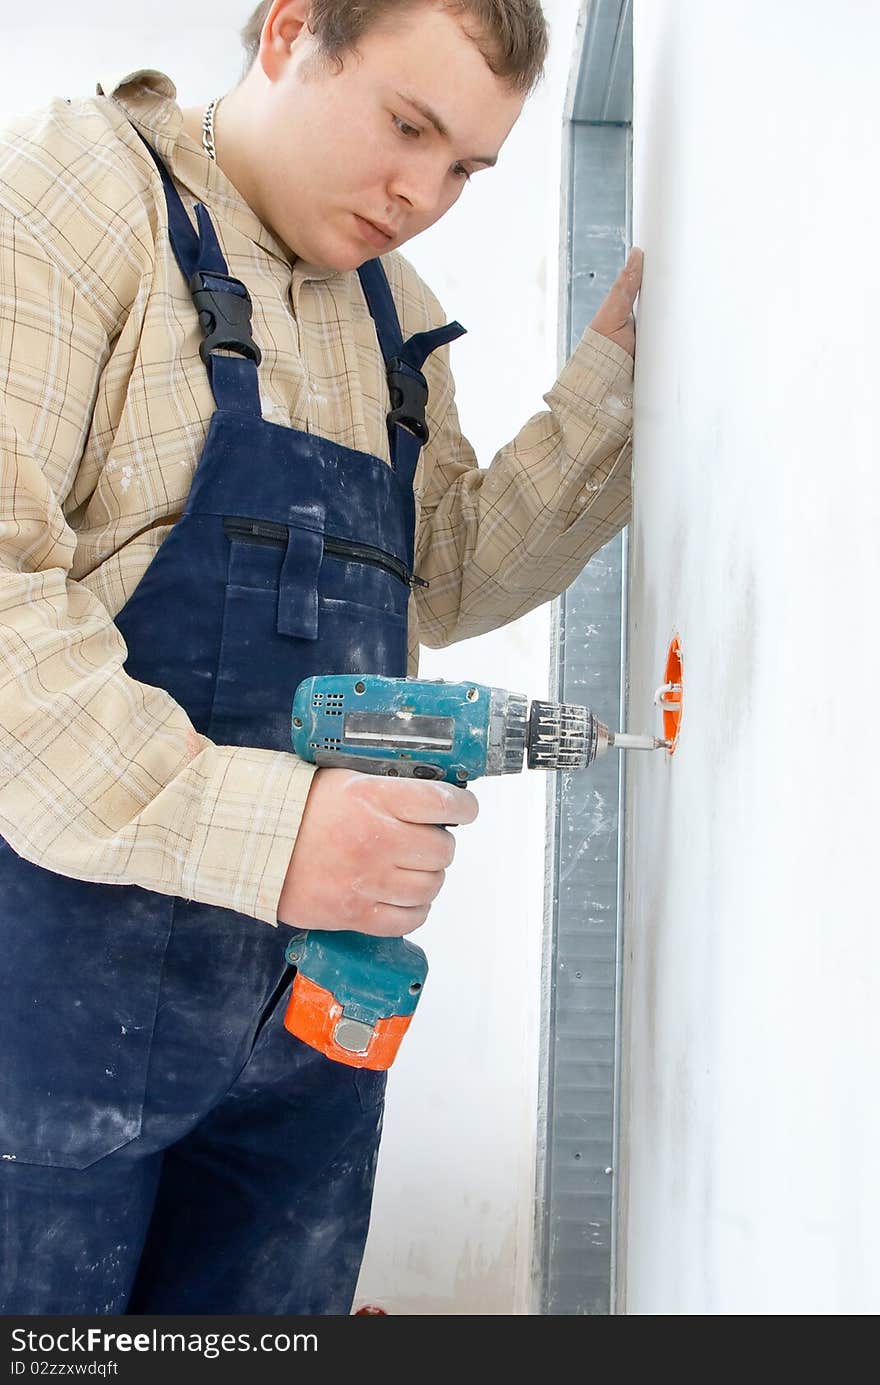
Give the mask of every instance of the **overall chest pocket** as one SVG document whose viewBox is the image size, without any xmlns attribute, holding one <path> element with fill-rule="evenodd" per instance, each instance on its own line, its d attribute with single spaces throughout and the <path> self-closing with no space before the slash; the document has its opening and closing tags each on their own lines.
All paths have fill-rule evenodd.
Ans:
<svg viewBox="0 0 880 1385">
<path fill-rule="evenodd" d="M 411 585 L 418 581 L 400 559 L 376 546 L 269 521 L 230 516 L 222 521 L 229 548 L 225 604 L 210 735 L 227 743 L 290 750 L 290 710 L 295 689 L 301 680 L 318 673 L 372 672 L 400 676 L 406 673 L 407 609 Z"/>
</svg>

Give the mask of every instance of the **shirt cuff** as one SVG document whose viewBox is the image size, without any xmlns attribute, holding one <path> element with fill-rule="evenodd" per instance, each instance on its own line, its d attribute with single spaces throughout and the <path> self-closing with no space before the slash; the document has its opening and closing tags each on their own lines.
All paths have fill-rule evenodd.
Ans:
<svg viewBox="0 0 880 1385">
<path fill-rule="evenodd" d="M 588 327 L 563 369 L 552 391 L 556 405 L 577 414 L 595 410 L 594 417 L 624 440 L 632 430 L 634 360 L 625 349 Z"/>
<path fill-rule="evenodd" d="M 181 892 L 183 896 L 238 911 L 276 926 L 277 906 L 316 767 L 289 753 L 247 748 L 214 746 L 209 753 L 209 765 L 198 818 L 184 869 Z"/>
</svg>

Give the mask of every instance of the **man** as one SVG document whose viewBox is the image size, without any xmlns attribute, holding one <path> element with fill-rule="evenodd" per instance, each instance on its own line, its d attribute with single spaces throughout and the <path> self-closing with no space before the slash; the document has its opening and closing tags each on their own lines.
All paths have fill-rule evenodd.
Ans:
<svg viewBox="0 0 880 1385">
<path fill-rule="evenodd" d="M 628 517 L 629 400 L 640 255 L 635 251 L 540 414 L 482 471 L 458 429 L 446 346 L 459 332 L 396 248 L 450 210 L 466 181 L 494 163 L 542 66 L 547 38 L 536 0 L 371 0 L 268 0 L 246 29 L 253 61 L 241 85 L 220 100 L 181 113 L 167 77 L 140 72 L 88 102 L 62 103 L 13 124 L 0 148 L 0 446 L 2 453 L 0 904 L 5 961 L 0 1009 L 5 1061 L 0 1119 L 5 1228 L 0 1307 L 4 1313 L 348 1313 L 366 1238 L 385 1077 L 334 1062 L 294 1039 L 282 1025 L 293 970 L 284 961 L 285 925 L 402 936 L 423 923 L 454 854 L 449 825 L 473 821 L 477 802 L 467 790 L 309 767 L 289 752 L 289 705 L 296 683 L 313 672 L 414 673 L 419 639 L 436 646 L 499 626 L 557 594 Z"/>
</svg>

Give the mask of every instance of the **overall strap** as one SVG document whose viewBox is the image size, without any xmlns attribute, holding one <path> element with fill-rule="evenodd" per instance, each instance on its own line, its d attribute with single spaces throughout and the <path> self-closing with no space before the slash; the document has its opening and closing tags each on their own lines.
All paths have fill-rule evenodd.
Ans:
<svg viewBox="0 0 880 1385">
<path fill-rule="evenodd" d="M 392 407 L 387 416 L 392 465 L 403 481 L 412 484 L 421 448 L 429 439 L 425 413 L 428 397 L 428 386 L 421 368 L 431 352 L 465 334 L 465 329 L 457 322 L 413 335 L 404 343 L 396 309 L 384 269 L 379 259 L 372 259 L 361 266 L 358 272 L 385 361 L 389 392 Z"/>
<path fill-rule="evenodd" d="M 252 303 L 247 288 L 241 281 L 230 276 L 212 221 L 204 205 L 196 203 L 197 234 L 164 162 L 148 142 L 140 136 L 153 159 L 161 177 L 166 197 L 171 247 L 192 295 L 204 336 L 200 349 L 218 409 L 261 418 L 257 367 L 262 355 L 251 334 Z M 235 352 L 234 356 L 214 355 L 219 351 Z"/>
</svg>

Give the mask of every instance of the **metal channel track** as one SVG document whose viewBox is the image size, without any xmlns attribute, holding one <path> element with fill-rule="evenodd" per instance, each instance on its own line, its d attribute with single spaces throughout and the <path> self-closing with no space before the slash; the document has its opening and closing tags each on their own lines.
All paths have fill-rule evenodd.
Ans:
<svg viewBox="0 0 880 1385">
<path fill-rule="evenodd" d="M 548 875 L 549 940 L 545 976 L 549 1016 L 545 1025 L 545 1094 L 547 1137 L 540 1193 L 542 1313 L 555 1315 L 608 1314 L 614 1312 L 615 1132 L 620 953 L 619 850 L 622 757 L 610 754 L 585 773 L 556 775 Z M 632 21 L 630 0 L 594 0 L 585 7 L 579 32 L 582 38 L 569 100 L 567 233 L 561 282 L 565 285 L 563 355 L 569 355 L 622 265 L 629 245 L 632 94 Z M 555 606 L 554 686 L 559 700 L 588 704 L 611 726 L 621 725 L 625 536 L 619 536 L 599 552 Z"/>
</svg>

